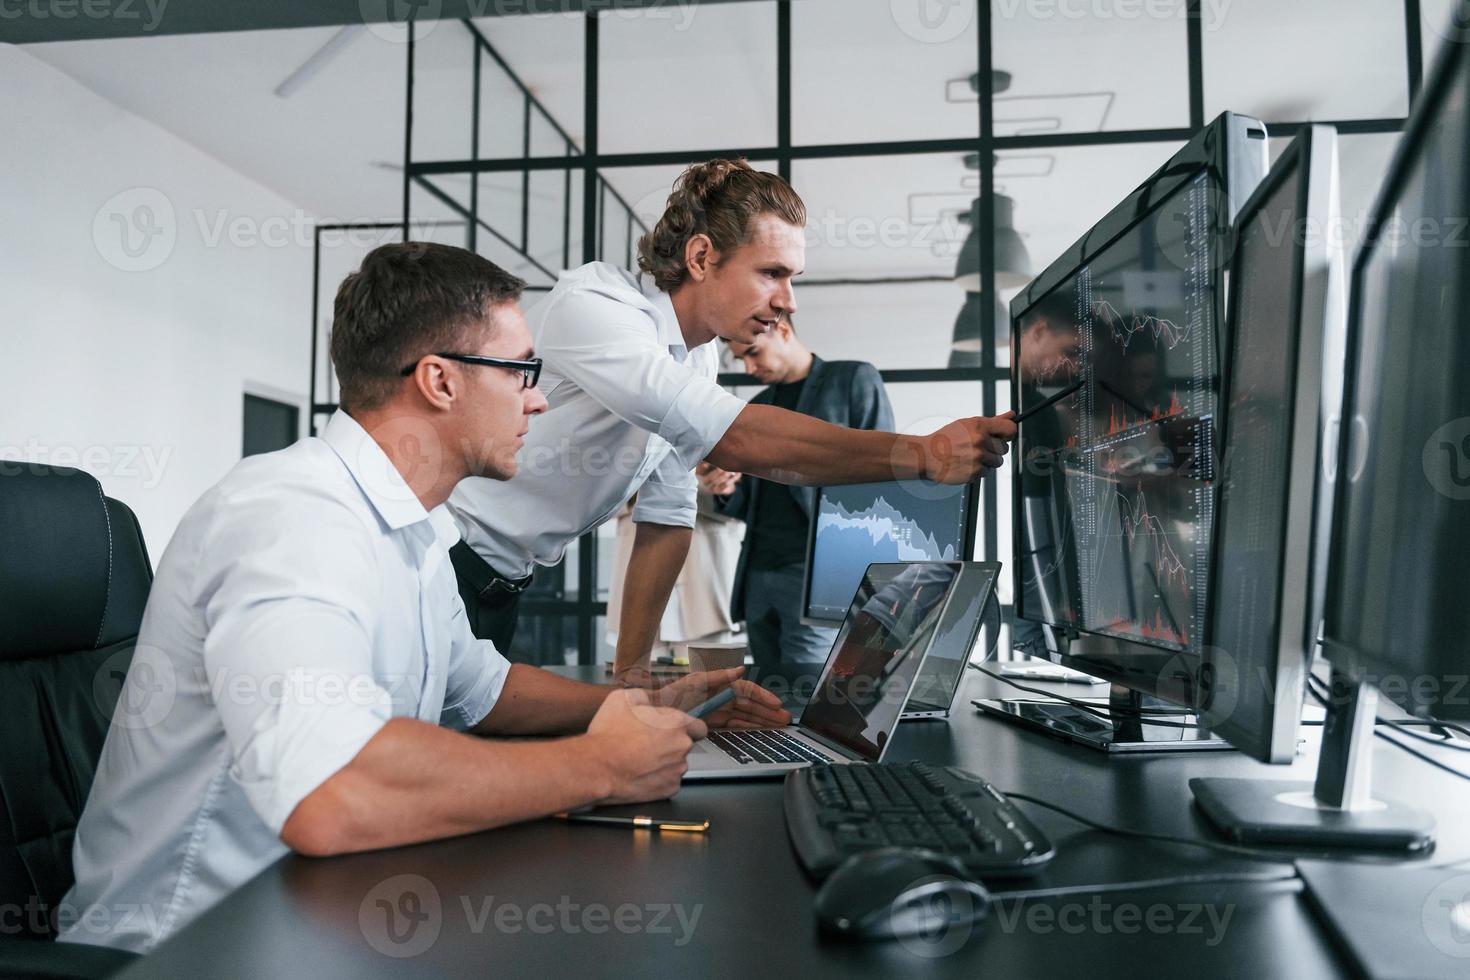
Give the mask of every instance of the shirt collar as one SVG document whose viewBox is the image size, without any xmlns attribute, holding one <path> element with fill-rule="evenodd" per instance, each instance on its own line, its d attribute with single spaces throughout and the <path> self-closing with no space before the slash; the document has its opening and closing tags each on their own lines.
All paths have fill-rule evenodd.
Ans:
<svg viewBox="0 0 1470 980">
<path fill-rule="evenodd" d="M 686 342 L 680 328 L 670 294 L 659 288 L 655 283 L 652 277 L 644 273 L 639 273 L 638 278 L 639 289 L 652 306 L 656 314 L 660 343 L 670 347 L 686 348 Z"/>
<path fill-rule="evenodd" d="M 379 445 L 350 415 L 340 409 L 333 414 L 320 437 L 337 453 L 365 496 L 388 527 L 397 530 L 432 518 L 403 479 L 401 474 Z M 436 536 L 442 536 L 444 530 L 436 523 L 430 524 Z"/>
</svg>

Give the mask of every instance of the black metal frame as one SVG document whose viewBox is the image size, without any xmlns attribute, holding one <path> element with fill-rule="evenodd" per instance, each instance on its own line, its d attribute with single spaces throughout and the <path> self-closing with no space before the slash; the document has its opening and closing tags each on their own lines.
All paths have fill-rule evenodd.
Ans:
<svg viewBox="0 0 1470 980">
<path fill-rule="evenodd" d="M 478 217 L 477 173 L 520 172 L 525 189 L 532 170 L 563 171 L 565 199 L 570 201 L 572 171 L 583 172 L 582 262 L 598 259 L 600 212 L 608 190 L 631 215 L 624 257 L 631 257 L 632 210 L 601 177 L 602 168 L 689 163 L 721 155 L 775 160 L 780 173 L 789 178 L 793 160 L 937 153 L 979 153 L 981 234 L 994 235 L 994 153 L 998 151 L 1156 142 L 1186 142 L 1205 126 L 1201 0 L 1188 0 L 1186 22 L 1188 52 L 1189 126 L 1182 128 L 996 136 L 993 127 L 991 0 L 977 0 L 975 36 L 980 86 L 978 94 L 978 135 L 974 138 L 869 142 L 794 146 L 791 133 L 792 61 L 791 0 L 769 0 L 776 3 L 777 90 L 777 145 L 765 147 L 726 147 L 642 153 L 601 154 L 598 139 L 599 62 L 597 12 L 584 14 L 584 92 L 585 146 L 579 150 L 470 21 L 463 21 L 476 38 L 472 160 L 412 161 L 413 89 L 413 38 L 407 44 L 403 229 L 408 233 L 411 185 L 417 183 L 448 202 L 454 200 L 432 186 L 432 177 L 447 174 L 468 174 L 472 176 L 470 208 L 454 207 L 470 223 L 469 242 L 487 227 Z M 485 51 L 520 85 L 525 97 L 523 155 L 517 158 L 478 159 L 479 69 Z M 590 533 L 581 538 L 576 599 L 522 603 L 527 613 L 576 616 L 580 662 L 593 662 L 596 648 L 595 619 L 606 613 L 606 603 L 596 599 L 596 534 Z M 1008 369 L 994 366 L 996 352 L 994 303 L 980 303 L 983 367 L 882 371 L 886 383 L 978 381 L 982 384 L 982 414 L 995 414 L 998 382 L 1008 381 Z M 1404 0 L 1410 100 L 1417 99 L 1423 71 L 1419 0 Z M 529 121 L 534 107 L 564 136 L 568 150 L 562 156 L 529 156 Z M 995 482 L 983 483 L 984 560 L 997 560 L 998 497 Z M 1391 133 L 1403 130 L 1403 118 L 1330 121 L 1343 134 Z M 995 294 L 994 256 L 988 249 L 980 280 L 984 294 Z M 1273 135 L 1293 135 L 1311 123 L 1300 121 L 1266 121 Z M 563 267 L 570 264 L 570 203 L 564 217 Z M 723 374 L 719 381 L 730 385 L 757 384 L 743 374 Z M 526 198 L 523 194 L 521 255 L 525 255 Z M 313 393 L 315 389 L 315 304 L 313 308 Z M 331 404 L 317 405 L 313 396 L 313 410 L 331 410 Z M 490 228 L 491 233 L 515 248 L 504 236 Z M 854 280 L 833 280 L 829 284 L 849 284 Z"/>
</svg>

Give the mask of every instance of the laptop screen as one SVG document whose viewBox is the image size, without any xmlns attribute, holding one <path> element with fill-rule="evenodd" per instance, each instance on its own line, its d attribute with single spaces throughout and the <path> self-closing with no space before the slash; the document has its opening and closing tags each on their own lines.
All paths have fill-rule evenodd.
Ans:
<svg viewBox="0 0 1470 980">
<path fill-rule="evenodd" d="M 801 726 L 853 751 L 870 761 L 877 761 L 897 722 L 921 662 L 940 621 L 961 566 L 958 562 L 871 564 L 859 584 L 812 697 L 802 714 Z"/>
<path fill-rule="evenodd" d="M 962 566 L 950 600 L 938 625 L 926 659 L 908 701 L 909 710 L 947 710 L 952 701 L 979 631 L 984 610 L 996 578 L 998 567 L 990 563 L 966 562 Z"/>
</svg>

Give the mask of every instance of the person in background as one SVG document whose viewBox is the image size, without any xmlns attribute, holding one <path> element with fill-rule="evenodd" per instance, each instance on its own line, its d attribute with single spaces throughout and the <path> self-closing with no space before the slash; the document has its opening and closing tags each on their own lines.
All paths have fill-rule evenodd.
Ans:
<svg viewBox="0 0 1470 980">
<path fill-rule="evenodd" d="M 732 618 L 744 621 L 757 682 L 773 674 L 792 684 L 797 676 L 819 673 L 835 641 L 836 629 L 801 623 L 805 552 L 816 489 L 743 476 L 703 463 L 697 474 L 703 489 L 714 495 L 721 512 L 742 519 L 747 527 L 731 597 Z M 852 429 L 893 431 L 894 415 L 878 370 L 863 361 L 825 361 L 813 354 L 798 336 L 792 319 L 787 315 L 768 332 L 747 342 L 730 341 L 730 350 L 750 375 L 768 386 L 751 400 L 751 405 L 770 405 Z"/>
<path fill-rule="evenodd" d="M 652 651 L 654 658 L 682 656 L 687 646 L 710 645 L 733 648 L 745 641 L 732 614 L 729 600 L 745 528 L 739 520 L 721 513 L 714 497 L 701 491 L 689 554 L 677 579 L 660 624 L 657 641 Z M 632 500 L 615 517 L 616 533 L 606 624 L 608 643 L 615 645 L 620 624 L 621 600 L 626 583 L 627 568 L 636 533 Z"/>
</svg>

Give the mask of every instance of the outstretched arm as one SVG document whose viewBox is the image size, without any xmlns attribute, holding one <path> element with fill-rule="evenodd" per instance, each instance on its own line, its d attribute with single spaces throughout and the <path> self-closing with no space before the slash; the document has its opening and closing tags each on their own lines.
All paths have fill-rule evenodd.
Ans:
<svg viewBox="0 0 1470 980">
<path fill-rule="evenodd" d="M 850 429 L 772 406 L 747 405 L 706 458 L 716 466 L 788 484 L 807 485 L 835 485 L 921 478 L 950 485 L 972 482 L 999 468 L 1017 429 L 1009 414 L 995 418 L 976 417 L 957 420 L 924 437 Z"/>
</svg>

